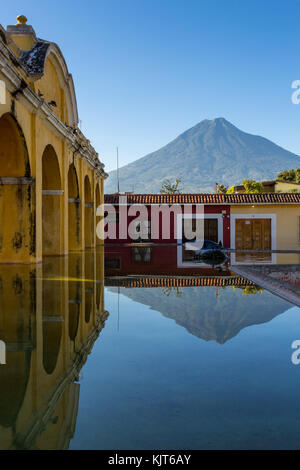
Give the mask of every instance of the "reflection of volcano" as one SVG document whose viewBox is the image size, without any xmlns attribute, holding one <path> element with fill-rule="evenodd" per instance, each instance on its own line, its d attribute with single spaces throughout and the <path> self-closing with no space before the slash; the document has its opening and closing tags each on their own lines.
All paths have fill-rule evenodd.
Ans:
<svg viewBox="0 0 300 470">
<path fill-rule="evenodd" d="M 135 289 L 121 288 L 120 292 L 131 299 L 142 304 L 147 305 L 152 309 L 160 312 L 166 317 L 173 319 L 179 325 L 184 327 L 190 333 L 207 341 L 212 340 L 222 344 L 235 336 L 243 329 L 249 326 L 268 322 L 291 307 L 289 303 L 274 296 L 266 291 L 259 293 L 247 295 L 241 289 L 230 287 L 219 288 L 213 287 L 185 287 L 176 289 L 152 288 L 141 288 Z M 116 292 L 116 288 L 109 289 Z"/>
</svg>

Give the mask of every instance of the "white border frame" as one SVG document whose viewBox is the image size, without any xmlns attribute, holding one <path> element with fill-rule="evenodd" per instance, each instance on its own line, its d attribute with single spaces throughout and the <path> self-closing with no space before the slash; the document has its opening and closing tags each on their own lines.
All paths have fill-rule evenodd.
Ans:
<svg viewBox="0 0 300 470">
<path fill-rule="evenodd" d="M 235 250 L 235 237 L 236 219 L 271 219 L 271 251 L 276 250 L 277 244 L 277 221 L 276 214 L 272 213 L 244 213 L 240 214 L 230 214 L 230 248 Z M 236 262 L 235 255 L 234 251 L 231 255 L 231 263 L 236 265 L 241 264 L 276 264 L 276 260 L 277 258 L 276 253 L 271 253 L 271 261 L 261 261 L 257 263 L 252 260 L 248 262 Z"/>
<path fill-rule="evenodd" d="M 194 267 L 192 268 L 201 267 L 208 267 L 208 265 L 204 263 L 184 262 L 182 260 L 182 219 L 187 218 L 191 219 L 195 218 L 204 219 L 218 219 L 218 239 L 223 243 L 223 234 L 224 230 L 223 223 L 223 213 L 211 213 L 207 214 L 205 213 L 199 214 L 195 214 L 189 213 L 191 214 L 177 214 L 177 243 L 180 243 L 180 245 L 177 245 L 177 267 Z M 178 238 L 179 234 L 181 234 L 181 238 Z"/>
</svg>

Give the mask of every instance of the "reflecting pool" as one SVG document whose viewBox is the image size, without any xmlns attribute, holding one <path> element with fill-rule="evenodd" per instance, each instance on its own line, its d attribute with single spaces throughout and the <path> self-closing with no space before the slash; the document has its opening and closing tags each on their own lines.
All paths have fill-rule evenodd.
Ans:
<svg viewBox="0 0 300 470">
<path fill-rule="evenodd" d="M 300 338 L 300 285 L 299 254 L 276 253 L 276 262 L 265 263 L 264 257 L 243 257 L 245 263 L 233 262 L 230 252 L 222 265 L 196 264 L 178 265 L 178 249 L 170 247 L 111 247 L 59 258 L 48 258 L 38 266 L 0 265 L 0 340 L 5 349 L 0 351 L 0 449 L 277 449 L 299 449 L 300 411 L 298 392 L 300 385 L 300 367 L 297 363 L 297 350 L 292 348 L 292 343 Z"/>
</svg>

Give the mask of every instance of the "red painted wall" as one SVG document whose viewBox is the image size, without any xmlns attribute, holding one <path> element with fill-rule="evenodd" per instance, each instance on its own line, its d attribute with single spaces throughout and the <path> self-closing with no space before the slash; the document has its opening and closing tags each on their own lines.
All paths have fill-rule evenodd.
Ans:
<svg viewBox="0 0 300 470">
<path fill-rule="evenodd" d="M 229 248 L 230 246 L 230 205 L 204 205 L 204 214 L 222 214 L 223 225 L 223 243 L 224 247 Z M 162 214 L 160 214 L 159 222 L 160 226 L 157 228 L 160 238 L 148 240 L 154 243 L 177 243 L 174 231 L 174 218 L 177 214 L 171 213 L 170 233 L 168 238 L 163 238 L 162 233 Z M 122 221 L 122 215 L 120 212 L 119 217 L 120 224 L 116 224 L 116 238 L 106 238 L 104 243 L 111 244 L 130 243 L 135 242 L 127 235 L 126 238 L 120 237 L 120 233 Z M 123 230 L 127 234 L 129 225 L 135 218 L 139 216 L 139 211 L 136 215 L 128 216 L 128 208 L 125 206 L 121 206 L 121 210 L 125 216 L 127 211 L 127 227 L 126 224 Z M 147 206 L 148 218 L 150 220 L 151 206 Z M 196 213 L 196 205 L 192 206 L 192 213 Z M 115 209 L 118 214 L 119 211 L 119 206 L 116 204 Z M 152 219 L 152 228 L 155 229 L 155 223 Z M 183 213 L 183 206 L 181 206 L 182 211 Z M 221 213 L 224 211 L 224 214 Z"/>
<path fill-rule="evenodd" d="M 155 245 L 151 247 L 151 262 L 136 262 L 134 259 L 132 246 L 116 245 L 114 246 L 105 246 L 105 259 L 106 261 L 105 276 L 147 275 L 166 275 L 170 276 L 175 275 L 179 275 L 228 276 L 232 275 L 227 268 L 220 271 L 210 266 L 205 267 L 201 266 L 189 267 L 177 267 L 177 246 L 170 246 Z M 120 268 L 111 268 L 107 267 L 107 259 L 119 260 L 120 264 Z"/>
</svg>

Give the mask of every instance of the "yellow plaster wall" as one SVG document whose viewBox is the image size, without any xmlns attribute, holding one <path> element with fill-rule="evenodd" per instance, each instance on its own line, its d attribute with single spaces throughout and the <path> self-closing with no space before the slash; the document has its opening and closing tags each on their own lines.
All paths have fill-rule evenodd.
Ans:
<svg viewBox="0 0 300 470">
<path fill-rule="evenodd" d="M 35 253 L 30 256 L 26 253 L 19 252 L 16 256 L 11 256 L 11 238 L 6 241 L 8 250 L 4 258 L 0 253 L 0 262 L 38 262 L 42 260 L 43 254 L 43 211 L 42 178 L 43 173 L 42 162 L 42 156 L 47 145 L 51 145 L 56 153 L 61 177 L 61 189 L 64 193 L 60 196 L 56 196 L 56 202 L 51 202 L 52 195 L 44 198 L 49 210 L 60 212 L 60 230 L 60 238 L 59 249 L 54 254 L 68 254 L 70 250 L 68 231 L 70 205 L 68 201 L 68 176 L 69 166 L 74 163 L 78 178 L 80 203 L 78 210 L 80 232 L 76 250 L 84 250 L 86 245 L 85 241 L 88 237 L 88 245 L 92 247 L 96 244 L 95 230 L 96 226 L 96 212 L 93 208 L 85 210 L 84 180 L 87 175 L 91 184 L 92 200 L 87 201 L 95 203 L 95 187 L 98 182 L 100 189 L 101 196 L 103 200 L 103 185 L 100 178 L 86 160 L 67 145 L 65 138 L 61 135 L 48 123 L 47 119 L 42 119 L 40 115 L 24 103 L 23 97 L 19 94 L 13 97 L 7 89 L 6 94 L 6 104 L 0 106 L 0 118 L 6 113 L 10 113 L 19 125 L 24 137 L 24 145 L 27 149 L 30 165 L 30 175 L 34 180 L 32 187 L 32 209 L 35 220 L 34 226 L 35 234 Z M 46 61 L 45 72 L 42 78 L 33 83 L 29 82 L 25 76 L 27 83 L 36 93 L 40 90 L 46 101 L 56 100 L 57 106 L 50 108 L 63 124 L 69 120 L 69 116 L 74 114 L 68 108 L 69 102 L 66 98 L 66 84 L 63 78 L 64 73 L 57 58 L 51 52 Z M 2 204 L 0 211 L 2 215 L 2 224 L 4 228 L 11 224 L 13 232 L 16 216 L 14 211 L 18 210 L 14 206 L 11 211 Z M 15 38 L 20 49 L 30 49 L 34 44 L 34 36 L 26 37 L 16 35 Z M 2 194 L 12 191 L 11 201 L 15 201 L 13 188 L 3 187 Z M 2 157 L 11 161 L 9 148 Z M 25 229 L 27 239 L 29 236 L 29 226 Z M 7 175 L 3 174 L 2 176 L 12 176 L 11 172 L 7 170 Z M 94 233 L 88 234 L 88 226 Z M 28 218 L 28 214 L 24 212 L 24 217 Z M 55 216 L 51 219 L 55 222 Z"/>
<path fill-rule="evenodd" d="M 290 192 L 291 190 L 295 190 L 300 191 L 300 184 L 285 182 L 277 181 L 276 184 L 275 188 L 275 192 Z"/>
<path fill-rule="evenodd" d="M 276 214 L 276 250 L 300 250 L 299 230 L 300 205 L 271 205 L 248 206 L 236 205 L 231 206 L 231 214 L 249 214 L 249 218 L 253 214 Z"/>
</svg>

